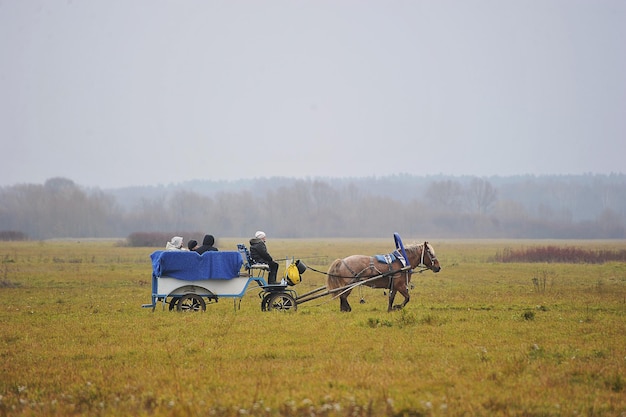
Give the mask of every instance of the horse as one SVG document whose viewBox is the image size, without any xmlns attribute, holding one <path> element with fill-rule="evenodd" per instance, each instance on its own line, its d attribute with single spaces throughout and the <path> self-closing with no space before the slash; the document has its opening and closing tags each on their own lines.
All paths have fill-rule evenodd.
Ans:
<svg viewBox="0 0 626 417">
<path fill-rule="evenodd" d="M 341 311 L 346 312 L 352 311 L 347 299 L 353 288 L 362 284 L 372 288 L 385 288 L 389 290 L 389 296 L 388 311 L 404 308 L 410 299 L 408 287 L 411 280 L 412 270 L 420 266 L 435 273 L 439 272 L 441 268 L 434 249 L 427 241 L 422 244 L 416 244 L 410 245 L 405 248 L 407 266 L 403 266 L 402 257 L 398 251 L 394 252 L 396 256 L 388 255 L 384 257 L 378 256 L 352 255 L 342 259 L 336 259 L 330 266 L 327 273 L 327 288 L 329 292 L 339 292 L 340 304 Z M 397 292 L 403 295 L 405 301 L 401 304 L 394 306 L 393 302 Z"/>
</svg>

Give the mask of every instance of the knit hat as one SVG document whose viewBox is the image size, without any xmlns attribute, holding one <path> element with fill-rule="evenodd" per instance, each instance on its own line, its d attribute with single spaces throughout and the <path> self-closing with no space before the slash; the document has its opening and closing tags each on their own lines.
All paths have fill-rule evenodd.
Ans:
<svg viewBox="0 0 626 417">
<path fill-rule="evenodd" d="M 259 239 L 263 239 L 267 236 L 266 235 L 263 231 L 257 231 L 255 234 L 255 238 Z"/>
<path fill-rule="evenodd" d="M 215 242 L 214 236 L 209 234 L 208 234 L 204 236 L 203 241 L 203 245 L 206 246 L 213 246 Z"/>
</svg>

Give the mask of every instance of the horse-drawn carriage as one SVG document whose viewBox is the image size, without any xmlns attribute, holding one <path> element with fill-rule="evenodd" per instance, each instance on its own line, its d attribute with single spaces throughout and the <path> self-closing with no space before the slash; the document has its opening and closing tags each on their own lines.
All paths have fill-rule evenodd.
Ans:
<svg viewBox="0 0 626 417">
<path fill-rule="evenodd" d="M 217 301 L 221 298 L 241 299 L 249 289 L 251 284 L 260 289 L 262 310 L 270 310 L 274 309 L 289 310 L 296 307 L 296 293 L 287 287 L 294 285 L 300 281 L 300 275 L 307 269 L 301 261 L 286 260 L 287 275 L 278 284 L 268 285 L 265 280 L 265 273 L 270 270 L 268 264 L 253 264 L 248 249 L 242 244 L 238 244 L 238 251 L 209 251 L 201 255 L 192 251 L 157 251 L 151 254 L 153 271 L 152 276 L 152 302 L 141 307 L 155 309 L 159 301 L 164 307 L 169 304 L 169 310 L 186 311 L 206 311 L 206 305 Z"/>
<path fill-rule="evenodd" d="M 389 301 L 388 310 L 404 307 L 409 301 L 409 285 L 415 268 L 439 272 L 440 266 L 432 246 L 427 242 L 404 247 L 399 235 L 395 232 L 394 239 L 397 249 L 388 254 L 371 256 L 355 255 L 333 261 L 327 273 L 327 284 L 299 296 L 291 287 L 300 282 L 301 276 L 308 268 L 301 262 L 286 258 L 286 274 L 279 284 L 267 285 L 265 274 L 270 268 L 265 264 L 254 264 L 245 245 L 237 244 L 238 251 L 221 251 L 207 252 L 201 255 L 194 252 L 178 251 L 157 251 L 151 254 L 153 271 L 152 276 L 152 302 L 142 307 L 155 309 L 158 302 L 169 306 L 169 310 L 188 311 L 204 311 L 208 303 L 216 302 L 222 297 L 240 299 L 251 289 L 258 288 L 262 310 L 296 310 L 298 305 L 328 295 L 339 298 L 342 312 L 352 310 L 347 299 L 353 289 L 363 285 L 375 288 L 385 288 L 389 290 Z M 404 295 L 404 302 L 398 306 L 392 305 L 397 291 Z"/>
</svg>

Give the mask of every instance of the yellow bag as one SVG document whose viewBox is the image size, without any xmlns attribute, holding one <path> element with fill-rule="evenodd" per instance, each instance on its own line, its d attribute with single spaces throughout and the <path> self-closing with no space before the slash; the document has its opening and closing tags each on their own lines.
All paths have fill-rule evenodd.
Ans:
<svg viewBox="0 0 626 417">
<path fill-rule="evenodd" d="M 292 263 L 291 263 L 287 269 L 286 278 L 288 284 L 292 286 L 297 284 L 297 283 L 301 282 L 301 278 L 300 273 L 296 264 Z"/>
</svg>

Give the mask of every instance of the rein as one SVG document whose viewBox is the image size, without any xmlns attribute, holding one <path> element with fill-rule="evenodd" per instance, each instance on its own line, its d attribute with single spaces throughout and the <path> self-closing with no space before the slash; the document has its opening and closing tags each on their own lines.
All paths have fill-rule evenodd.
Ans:
<svg viewBox="0 0 626 417">
<path fill-rule="evenodd" d="M 356 273 L 344 262 L 343 263 L 346 267 L 353 275 L 351 276 L 343 276 L 330 274 L 327 272 L 318 270 L 312 267 L 307 265 L 307 269 L 319 273 L 329 276 L 333 276 L 339 278 L 357 278 L 362 279 L 379 278 L 383 278 L 397 273 L 409 271 L 410 266 L 396 270 L 391 270 L 387 272 L 383 273 L 375 269 L 375 270 L 381 274 L 369 277 L 361 277 Z M 370 268 L 367 268 L 360 272 L 362 272 Z"/>
<path fill-rule="evenodd" d="M 388 264 L 389 268 L 389 271 L 383 273 L 374 266 L 374 257 L 370 257 L 370 262 L 369 267 L 367 267 L 358 273 L 355 273 L 345 261 L 344 259 L 341 260 L 343 265 L 352 273 L 353 277 L 338 277 L 341 278 L 352 278 L 354 281 L 340 295 L 346 292 L 373 280 L 383 279 L 389 277 L 389 282 L 387 287 L 390 291 L 393 286 L 394 275 L 404 272 L 406 273 L 406 284 L 408 285 L 412 271 L 411 265 L 400 267 L 402 268 L 396 270 L 392 269 L 392 263 Z M 379 274 L 366 277 L 361 277 L 361 274 L 369 269 Z"/>
</svg>

